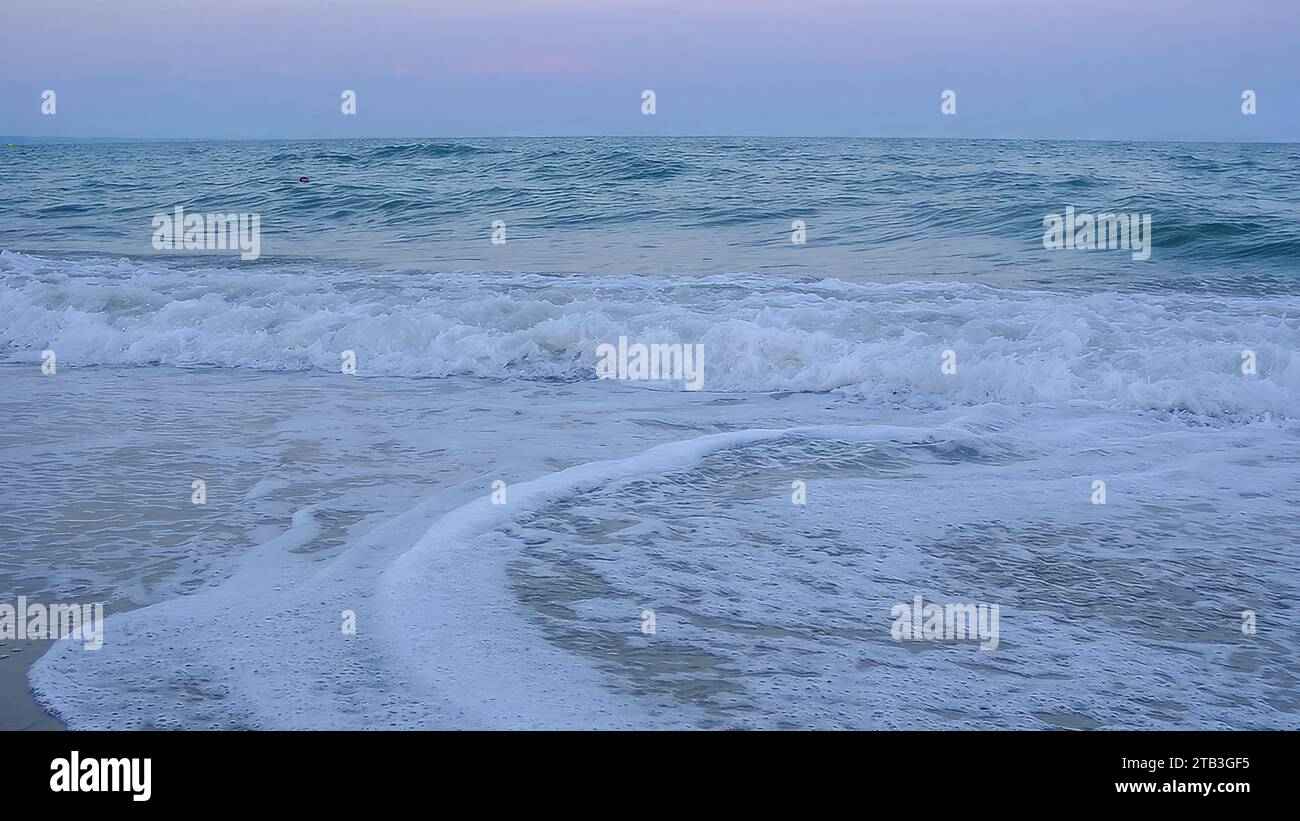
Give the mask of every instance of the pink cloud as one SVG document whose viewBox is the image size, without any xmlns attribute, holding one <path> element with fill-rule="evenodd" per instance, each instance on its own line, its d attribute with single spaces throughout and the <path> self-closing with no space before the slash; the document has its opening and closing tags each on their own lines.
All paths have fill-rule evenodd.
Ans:
<svg viewBox="0 0 1300 821">
<path fill-rule="evenodd" d="M 581 75 L 590 73 L 593 67 L 587 59 L 577 55 L 553 54 L 511 54 L 507 55 L 480 55 L 451 62 L 445 68 L 453 73 L 483 76 L 522 75 Z"/>
</svg>

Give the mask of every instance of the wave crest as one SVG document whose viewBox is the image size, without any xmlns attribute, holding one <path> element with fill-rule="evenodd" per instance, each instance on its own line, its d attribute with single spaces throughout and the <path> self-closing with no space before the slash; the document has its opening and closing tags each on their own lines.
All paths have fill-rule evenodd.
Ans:
<svg viewBox="0 0 1300 821">
<path fill-rule="evenodd" d="M 871 403 L 928 408 L 975 404 L 1078 403 L 1116 409 L 1182 412 L 1223 419 L 1293 418 L 1300 403 L 1300 301 L 1293 297 L 1229 299 L 1196 295 L 1078 294 L 998 289 L 968 284 L 856 284 L 775 277 L 538 276 L 477 272 L 381 274 L 300 266 L 262 267 L 253 273 L 224 268 L 179 269 L 132 261 L 56 260 L 8 252 L 0 255 L 0 345 L 11 360 L 31 360 L 42 348 L 55 349 L 63 365 L 167 365 L 338 371 L 342 350 L 356 351 L 360 376 L 442 377 L 455 375 L 532 380 L 594 380 L 597 345 L 618 341 L 704 344 L 706 391 L 832 391 Z M 1241 373 L 1245 351 L 1254 352 L 1257 374 Z M 956 356 L 956 374 L 939 368 L 945 350 Z M 673 382 L 639 382 L 638 387 L 680 389 Z"/>
</svg>

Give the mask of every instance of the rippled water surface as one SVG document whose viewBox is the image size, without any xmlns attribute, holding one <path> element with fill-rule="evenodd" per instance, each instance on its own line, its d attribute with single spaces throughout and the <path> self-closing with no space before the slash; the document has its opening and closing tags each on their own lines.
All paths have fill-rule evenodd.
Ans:
<svg viewBox="0 0 1300 821">
<path fill-rule="evenodd" d="M 496 139 L 428 141 L 241 142 L 16 146 L 0 153 L 0 197 L 7 215 L 0 223 L 0 249 L 152 254 L 150 219 L 180 206 L 190 211 L 261 214 L 264 257 L 355 260 L 392 267 L 436 270 L 483 269 L 546 272 L 701 274 L 768 271 L 859 280 L 922 276 L 1049 284 L 1061 287 L 1213 290 L 1241 294 L 1293 291 L 1300 248 L 1300 153 L 1295 145 L 1184 144 L 1012 141 L 700 138 L 694 139 Z M 1133 262 L 1123 253 L 1048 253 L 1042 247 L 1043 217 L 1069 205 L 1087 212 L 1152 213 L 1155 244 L 1151 261 Z M 801 247 L 790 242 L 792 220 L 806 221 L 809 242 Z M 507 223 L 506 245 L 490 244 L 493 221 Z"/>
</svg>

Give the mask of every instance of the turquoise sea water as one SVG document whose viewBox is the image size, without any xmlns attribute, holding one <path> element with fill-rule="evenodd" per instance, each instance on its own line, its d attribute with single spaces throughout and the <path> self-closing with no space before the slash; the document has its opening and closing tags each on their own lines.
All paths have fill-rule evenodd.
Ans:
<svg viewBox="0 0 1300 821">
<path fill-rule="evenodd" d="M 20 145 L 0 152 L 0 189 L 7 212 L 0 228 L 0 249 L 150 255 L 151 217 L 181 206 L 191 211 L 260 213 L 267 260 L 357 260 L 387 268 L 512 270 L 526 272 L 703 274 L 771 271 L 854 280 L 940 276 L 1084 288 L 1211 290 L 1244 296 L 1292 291 L 1300 249 L 1300 209 L 1296 196 L 1300 150 L 1293 144 L 1198 144 L 1083 142 L 709 138 L 681 139 L 496 139 Z M 1088 212 L 1151 212 L 1155 226 L 1152 260 L 1126 265 L 1122 255 L 1054 254 L 1042 250 L 1042 218 L 1069 205 Z M 802 247 L 789 242 L 792 220 L 805 220 L 810 241 Z M 493 220 L 506 221 L 508 242 L 494 247 L 489 240 Z"/>
</svg>

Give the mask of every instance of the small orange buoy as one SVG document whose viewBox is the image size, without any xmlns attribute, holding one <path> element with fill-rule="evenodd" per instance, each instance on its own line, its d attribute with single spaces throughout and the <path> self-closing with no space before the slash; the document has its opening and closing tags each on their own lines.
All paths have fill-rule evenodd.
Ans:
<svg viewBox="0 0 1300 821">
<path fill-rule="evenodd" d="M 305 176 L 303 176 L 299 178 L 299 182 L 302 183 L 309 183 L 310 179 Z"/>
</svg>

